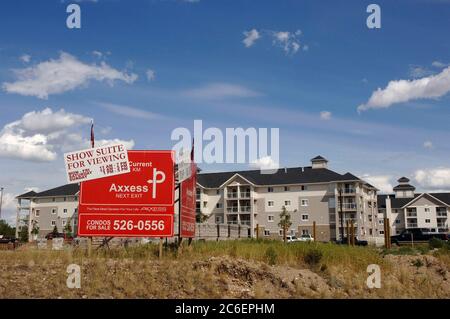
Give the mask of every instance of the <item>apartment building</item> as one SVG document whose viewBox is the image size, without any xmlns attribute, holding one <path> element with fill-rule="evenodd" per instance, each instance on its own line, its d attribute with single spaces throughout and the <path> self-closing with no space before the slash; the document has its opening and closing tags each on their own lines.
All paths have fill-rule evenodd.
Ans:
<svg viewBox="0 0 450 319">
<path fill-rule="evenodd" d="M 366 182 L 350 173 L 340 174 L 328 169 L 328 161 L 319 155 L 311 160 L 311 166 L 279 169 L 273 174 L 263 174 L 258 170 L 198 174 L 197 203 L 197 212 L 206 218 L 208 223 L 242 224 L 250 226 L 252 238 L 256 236 L 255 229 L 259 226 L 259 233 L 268 238 L 281 238 L 283 232 L 278 225 L 283 205 L 291 215 L 292 225 L 289 231 L 292 235 L 312 234 L 313 222 L 316 223 L 316 239 L 320 241 L 327 241 L 339 239 L 340 234 L 340 211 L 342 206 L 344 233 L 346 221 L 353 221 L 356 235 L 360 238 L 375 242 L 380 235 L 379 228 L 377 201 L 377 189 Z"/>
<path fill-rule="evenodd" d="M 389 218 L 390 227 L 392 235 L 399 234 L 402 230 L 410 228 L 428 228 L 432 232 L 448 232 L 448 216 L 450 213 L 450 193 L 415 193 L 415 187 L 409 183 L 409 178 L 403 177 L 398 180 L 399 185 L 393 188 L 395 194 L 383 195 L 378 195 L 379 211 L 379 221 L 381 226 L 379 232 L 383 235 L 383 218 Z"/>
<path fill-rule="evenodd" d="M 52 232 L 56 225 L 58 232 L 62 232 L 69 222 L 75 234 L 77 229 L 78 205 L 78 198 L 79 188 L 78 184 L 69 184 L 37 193 L 33 191 L 17 196 L 17 206 L 16 225 L 18 225 L 16 232 L 16 237 L 18 237 L 18 233 L 23 225 L 25 219 L 28 223 L 29 238 L 32 239 L 45 237 L 48 233 Z M 33 223 L 39 227 L 39 234 L 32 237 L 31 232 L 33 228 Z"/>
</svg>

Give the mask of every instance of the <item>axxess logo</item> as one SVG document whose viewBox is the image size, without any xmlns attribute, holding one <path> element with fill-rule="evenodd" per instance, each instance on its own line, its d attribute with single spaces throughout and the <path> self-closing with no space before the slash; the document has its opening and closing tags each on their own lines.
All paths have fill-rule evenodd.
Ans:
<svg viewBox="0 0 450 319">
<path fill-rule="evenodd" d="M 123 185 L 112 183 L 109 189 L 109 192 L 120 193 L 145 193 L 149 192 L 149 185 L 152 189 L 152 199 L 155 199 L 157 196 L 157 185 L 163 183 L 166 179 L 166 174 L 162 171 L 158 171 L 156 167 L 151 170 L 153 171 L 152 178 L 147 181 L 148 185 Z"/>
</svg>

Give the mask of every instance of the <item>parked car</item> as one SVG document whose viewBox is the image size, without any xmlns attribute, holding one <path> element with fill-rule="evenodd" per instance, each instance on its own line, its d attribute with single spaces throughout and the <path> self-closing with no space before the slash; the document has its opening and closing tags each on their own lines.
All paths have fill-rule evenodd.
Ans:
<svg viewBox="0 0 450 319">
<path fill-rule="evenodd" d="M 311 234 L 304 234 L 299 237 L 301 238 L 298 238 L 298 241 L 306 242 L 310 242 L 315 240 L 314 239 Z"/>
<path fill-rule="evenodd" d="M 427 242 L 433 238 L 441 239 L 446 241 L 449 240 L 448 234 L 444 233 L 435 233 L 431 232 L 428 228 L 409 228 L 411 229 L 406 229 L 402 231 L 399 235 L 391 236 L 391 243 L 399 245 L 402 243 L 419 242 Z"/>
<path fill-rule="evenodd" d="M 63 233 L 55 233 L 51 232 L 49 233 L 44 237 L 48 240 L 50 240 L 54 238 L 65 238 L 65 234 Z"/>
<path fill-rule="evenodd" d="M 356 236 L 354 241 L 356 246 L 366 246 L 368 245 L 368 241 L 366 240 L 360 240 Z M 337 240 L 336 243 L 339 244 L 348 244 L 348 237 L 345 237 L 341 240 Z"/>
<path fill-rule="evenodd" d="M 0 243 L 6 244 L 9 243 L 14 243 L 18 240 L 14 237 L 12 237 L 0 235 Z"/>
<path fill-rule="evenodd" d="M 298 242 L 299 240 L 296 236 L 292 235 L 288 235 L 287 237 L 286 235 L 286 239 L 288 243 L 294 242 Z"/>
</svg>

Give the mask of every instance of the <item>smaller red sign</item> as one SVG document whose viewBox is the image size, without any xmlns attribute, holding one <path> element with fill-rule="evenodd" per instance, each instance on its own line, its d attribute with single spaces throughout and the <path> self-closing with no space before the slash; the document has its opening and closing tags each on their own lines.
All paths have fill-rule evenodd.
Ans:
<svg viewBox="0 0 450 319">
<path fill-rule="evenodd" d="M 79 214 L 79 231 L 81 231 L 80 236 L 93 236 L 116 237 L 169 237 L 173 236 L 173 215 L 164 215 L 160 214 L 154 215 L 144 215 L 140 214 L 136 215 L 108 214 L 97 214 L 93 215 L 85 214 Z"/>
<path fill-rule="evenodd" d="M 192 173 L 191 177 L 185 180 L 181 184 L 181 201 L 180 224 L 180 236 L 184 238 L 191 238 L 195 237 L 196 215 L 196 172 L 197 168 L 195 164 L 196 163 L 192 163 Z"/>
</svg>

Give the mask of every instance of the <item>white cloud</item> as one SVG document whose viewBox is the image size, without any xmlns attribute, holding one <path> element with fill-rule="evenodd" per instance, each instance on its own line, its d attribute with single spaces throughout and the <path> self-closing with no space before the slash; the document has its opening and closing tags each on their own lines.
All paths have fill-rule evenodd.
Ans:
<svg viewBox="0 0 450 319">
<path fill-rule="evenodd" d="M 103 53 L 99 51 L 95 50 L 91 52 L 93 53 L 92 54 L 97 57 L 100 58 L 104 57 L 103 56 Z"/>
<path fill-rule="evenodd" d="M 259 33 L 256 29 L 251 29 L 253 30 L 243 32 L 244 36 L 245 34 L 245 39 L 242 41 L 247 48 L 252 46 L 255 42 L 257 40 L 260 38 L 260 34 Z"/>
<path fill-rule="evenodd" d="M 99 103 L 94 103 L 102 107 L 111 112 L 124 116 L 133 118 L 148 119 L 158 119 L 162 117 L 161 115 L 148 111 L 129 106 L 115 104 L 109 103 L 97 102 Z"/>
<path fill-rule="evenodd" d="M 432 142 L 430 141 L 426 141 L 423 143 L 423 147 L 427 149 L 432 149 L 434 147 Z"/>
<path fill-rule="evenodd" d="M 364 174 L 362 178 L 370 184 L 374 186 L 379 189 L 381 193 L 391 193 L 393 190 L 393 186 L 391 182 L 392 178 L 392 176 L 384 175 L 376 175 Z"/>
<path fill-rule="evenodd" d="M 445 63 L 438 61 L 433 61 L 432 64 L 433 67 L 440 68 L 444 68 L 450 65 L 449 63 Z"/>
<path fill-rule="evenodd" d="M 433 71 L 432 71 L 427 68 L 421 66 L 413 65 L 411 67 L 410 65 L 409 73 L 412 78 L 419 78 L 431 75 L 433 74 Z"/>
<path fill-rule="evenodd" d="M 332 113 L 328 111 L 324 111 L 320 112 L 320 118 L 323 120 L 330 120 L 332 115 Z"/>
<path fill-rule="evenodd" d="M 440 167 L 442 168 L 427 169 L 417 170 L 414 175 L 414 178 L 419 185 L 424 189 L 435 190 L 450 189 L 450 168 Z"/>
<path fill-rule="evenodd" d="M 156 78 L 156 72 L 154 70 L 150 69 L 149 68 L 146 72 L 147 80 L 150 81 L 154 81 Z"/>
<path fill-rule="evenodd" d="M 68 113 L 63 109 L 54 112 L 49 107 L 41 111 L 33 111 L 25 114 L 20 120 L 7 124 L 0 132 L 0 157 L 12 158 L 33 161 L 52 161 L 56 159 L 60 153 L 88 147 L 89 143 L 88 125 L 92 119 L 78 114 Z M 82 134 L 79 129 L 82 125 L 86 126 L 86 134 Z M 127 145 L 134 145 L 134 141 L 122 141 Z M 101 140 L 97 143 L 107 143 L 109 140 Z"/>
<path fill-rule="evenodd" d="M 300 48 L 300 42 L 298 38 L 300 37 L 302 33 L 301 30 L 298 30 L 294 32 L 284 31 L 272 31 L 273 41 L 274 45 L 276 45 L 282 47 L 286 54 L 290 54 L 295 55 L 293 54 L 297 53 Z"/>
<path fill-rule="evenodd" d="M 134 140 L 130 140 L 114 139 L 103 139 L 99 140 L 95 140 L 95 146 L 103 146 L 113 144 L 123 144 L 127 150 L 133 149 L 135 144 Z M 90 141 L 86 141 L 87 148 L 91 147 L 90 146 Z"/>
<path fill-rule="evenodd" d="M 20 58 L 21 61 L 25 63 L 29 63 L 31 60 L 31 56 L 27 54 L 23 54 Z"/>
<path fill-rule="evenodd" d="M 253 168 L 263 170 L 268 170 L 275 169 L 279 168 L 279 164 L 274 161 L 270 156 L 265 156 L 250 163 L 250 167 Z"/>
<path fill-rule="evenodd" d="M 115 69 L 103 62 L 99 64 L 87 64 L 80 61 L 75 57 L 62 51 L 59 58 L 40 63 L 34 66 L 14 71 L 17 78 L 16 82 L 3 83 L 2 88 L 9 93 L 14 93 L 26 96 L 35 96 L 42 99 L 47 99 L 50 94 L 58 94 L 73 90 L 79 87 L 84 87 L 88 85 L 90 80 L 103 81 L 112 86 L 117 79 L 129 84 L 133 83 L 137 78 L 137 74 L 128 74 Z"/>
<path fill-rule="evenodd" d="M 372 109 L 387 108 L 394 104 L 420 99 L 429 99 L 438 98 L 447 94 L 450 90 L 450 66 L 438 74 L 414 80 L 400 80 L 390 81 L 385 89 L 378 88 L 375 92 L 373 92 L 367 103 L 358 106 L 358 112 Z"/>
<path fill-rule="evenodd" d="M 229 98 L 238 97 L 238 98 L 255 97 L 262 95 L 243 86 L 225 83 L 212 83 L 199 88 L 185 90 L 182 94 L 189 97 L 201 99 L 214 99 Z"/>
</svg>

